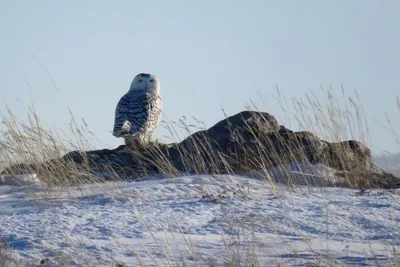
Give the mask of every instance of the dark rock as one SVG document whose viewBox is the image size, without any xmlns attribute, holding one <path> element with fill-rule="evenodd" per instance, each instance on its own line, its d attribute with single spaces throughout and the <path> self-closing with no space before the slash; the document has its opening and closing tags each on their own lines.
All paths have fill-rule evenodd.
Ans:
<svg viewBox="0 0 400 267">
<path fill-rule="evenodd" d="M 95 175 L 107 173 L 107 179 L 115 179 L 134 180 L 138 178 L 160 174 L 172 177 L 184 174 L 233 174 L 259 172 L 285 164 L 296 162 L 306 162 L 310 164 L 323 164 L 335 170 L 338 178 L 326 183 L 326 185 L 349 186 L 360 188 L 394 188 L 400 186 L 400 179 L 392 174 L 384 172 L 372 163 L 371 151 L 361 143 L 354 140 L 332 143 L 322 140 L 313 133 L 304 131 L 296 132 L 279 125 L 276 119 L 268 113 L 251 111 L 244 111 L 223 120 L 206 130 L 195 132 L 180 143 L 170 144 L 151 143 L 145 146 L 135 145 L 131 147 L 121 146 L 113 150 L 106 149 L 82 152 L 74 151 L 67 154 L 61 158 L 48 161 L 38 166 L 13 166 L 2 172 L 7 174 L 14 173 L 20 169 L 33 170 L 39 173 L 48 173 L 61 179 L 70 179 L 72 172 L 82 176 L 82 173 Z M 87 179 L 93 182 L 93 177 Z"/>
<path fill-rule="evenodd" d="M 17 164 L 13 165 L 8 168 L 7 168 L 1 172 L 1 175 L 12 175 L 17 174 L 22 175 L 34 173 L 37 171 L 36 168 L 37 167 L 33 164 Z"/>
</svg>

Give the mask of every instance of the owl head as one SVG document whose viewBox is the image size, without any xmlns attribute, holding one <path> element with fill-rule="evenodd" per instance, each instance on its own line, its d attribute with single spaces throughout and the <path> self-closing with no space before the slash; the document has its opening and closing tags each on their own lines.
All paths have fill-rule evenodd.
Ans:
<svg viewBox="0 0 400 267">
<path fill-rule="evenodd" d="M 154 75 L 146 73 L 141 73 L 137 75 L 136 75 L 131 84 L 130 90 L 128 91 L 137 90 L 143 90 L 154 93 L 159 93 L 160 85 L 158 78 Z"/>
</svg>

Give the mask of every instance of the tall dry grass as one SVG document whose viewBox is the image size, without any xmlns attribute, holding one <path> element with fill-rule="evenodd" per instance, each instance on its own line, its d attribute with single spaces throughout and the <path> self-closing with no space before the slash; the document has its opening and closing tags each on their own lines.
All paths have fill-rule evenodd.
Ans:
<svg viewBox="0 0 400 267">
<path fill-rule="evenodd" d="M 186 173 L 199 174 L 237 174 L 237 169 L 246 170 L 251 173 L 256 170 L 258 175 L 274 182 L 268 174 L 268 168 L 303 158 L 307 161 L 306 148 L 299 140 L 294 140 L 294 145 L 289 146 L 282 140 L 276 140 L 280 143 L 278 151 L 270 148 L 274 146 L 267 136 L 254 134 L 254 143 L 250 146 L 244 143 L 238 147 L 238 152 L 247 152 L 242 154 L 234 153 L 227 154 L 215 149 L 218 145 L 206 135 L 200 133 L 205 130 L 204 123 L 194 118 L 195 124 L 191 123 L 184 117 L 177 122 L 164 120 L 160 127 L 164 127 L 170 135 L 165 138 L 173 143 L 184 143 L 179 146 L 174 146 L 181 160 L 182 167 L 178 170 L 171 163 L 165 155 L 165 147 L 156 145 L 151 147 L 146 155 L 151 154 L 151 161 L 143 157 L 142 151 L 133 149 L 131 152 L 145 163 L 154 165 L 163 174 L 168 177 L 178 176 Z M 93 147 L 90 142 L 94 135 L 88 128 L 84 120 L 79 123 L 70 110 L 71 116 L 68 135 L 47 127 L 42 124 L 33 104 L 27 115 L 27 124 L 17 120 L 11 109 L 7 108 L 6 112 L 1 114 L 3 125 L 2 137 L 0 143 L 1 152 L 0 159 L 2 166 L 16 166 L 15 171 L 21 173 L 30 172 L 29 166 L 39 166 L 40 178 L 45 183 L 51 185 L 69 185 L 87 182 L 88 178 L 84 171 L 95 171 L 89 166 L 82 171 L 82 165 L 78 166 L 72 161 L 63 161 L 61 165 L 56 161 L 49 162 L 49 160 L 59 158 L 73 150 L 78 150 L 85 159 L 87 155 L 83 152 Z M 295 130 L 305 131 L 327 141 L 334 142 L 349 140 L 357 140 L 368 146 L 369 142 L 369 131 L 367 119 L 362 105 L 355 90 L 354 97 L 347 97 L 342 86 L 340 97 L 335 97 L 332 88 L 324 90 L 327 99 L 320 99 L 312 92 L 303 98 L 289 101 L 282 97 L 278 88 L 276 98 L 285 114 L 286 120 L 280 123 L 286 125 Z M 343 152 L 343 157 L 339 157 L 337 165 L 346 169 L 352 169 L 348 165 L 350 161 Z M 355 173 L 351 177 L 358 177 L 349 185 L 357 187 L 362 185 L 362 175 Z M 131 171 L 141 176 L 153 175 L 142 168 Z M 245 109 L 260 111 L 254 104 L 250 104 Z M 289 174 L 285 182 L 289 184 L 295 184 Z M 345 151 L 349 149 L 347 144 L 343 142 L 343 147 L 337 149 Z M 275 162 L 269 160 L 273 153 Z M 124 178 L 117 175 L 113 175 L 115 179 Z M 394 133 L 394 138 L 399 139 L 399 136 Z M 231 128 L 232 133 L 238 130 Z M 114 170 L 108 170 L 111 174 Z M 49 164 L 43 165 L 44 161 Z"/>
<path fill-rule="evenodd" d="M 35 170 L 40 173 L 39 178 L 45 184 L 51 186 L 68 186 L 72 184 L 88 183 L 88 179 L 83 172 L 81 166 L 76 166 L 75 162 L 64 162 L 63 167 L 58 164 L 53 165 L 43 165 L 44 162 L 61 157 L 67 153 L 76 150 L 81 151 L 83 156 L 85 150 L 92 148 L 90 142 L 93 136 L 84 120 L 78 122 L 71 111 L 70 133 L 68 137 L 56 130 L 43 125 L 33 105 L 29 110 L 26 123 L 17 120 L 12 110 L 8 108 L 1 115 L 3 129 L 0 144 L 0 163 L 3 168 L 17 164 L 16 172 L 30 172 L 30 165 L 45 166 Z M 265 149 L 265 141 L 263 136 L 255 136 L 255 146 L 248 150 L 246 158 L 238 158 L 233 155 L 228 155 L 215 152 L 213 141 L 203 135 L 196 135 L 192 138 L 186 139 L 198 131 L 206 130 L 202 122 L 194 118 L 196 125 L 189 123 L 184 117 L 177 122 L 166 120 L 162 121 L 162 127 L 166 128 L 169 134 L 168 139 L 173 143 L 181 143 L 185 138 L 190 146 L 177 146 L 177 151 L 180 155 L 184 171 L 176 169 L 164 155 L 162 146 L 154 146 L 150 153 L 158 155 L 151 163 L 157 166 L 161 173 L 168 177 L 175 177 L 185 174 L 185 170 L 190 173 L 215 175 L 222 174 L 236 174 L 236 162 L 246 165 L 249 171 L 256 170 L 258 176 L 264 177 L 275 189 L 276 195 L 281 194 L 280 185 L 269 176 L 268 169 L 272 163 L 264 161 L 271 152 Z M 367 145 L 370 141 L 368 121 L 356 90 L 353 97 L 347 98 L 343 87 L 341 87 L 342 94 L 339 98 L 334 96 L 333 89 L 324 90 L 327 99 L 322 100 L 311 92 L 303 98 L 289 101 L 281 96 L 279 89 L 277 89 L 277 99 L 286 115 L 286 120 L 280 123 L 287 125 L 291 128 L 315 133 L 322 139 L 332 142 L 355 139 Z M 234 245 L 246 241 L 258 238 L 244 230 L 243 233 L 226 238 L 226 248 L 231 256 L 226 266 L 242 266 L 247 263 L 251 266 L 262 266 L 257 257 L 260 248 L 251 248 L 243 252 L 241 247 Z M 167 243 L 159 243 L 160 248 L 169 258 L 168 262 L 172 266 L 176 260 Z M 293 157 L 293 151 L 287 147 L 281 150 L 282 163 L 289 162 Z M 295 184 L 289 172 L 287 171 L 286 184 Z M 251 110 L 259 110 L 253 103 L 245 108 Z M 220 199 L 218 194 L 203 197 Z M 142 156 L 140 151 L 131 150 L 138 157 Z M 393 132 L 394 139 L 399 141 L 399 135 Z M 139 262 L 144 266 L 140 256 L 136 254 Z M 397 105 L 400 112 L 400 101 L 397 97 Z M 152 175 L 144 170 L 141 175 Z M 354 180 L 355 185 L 361 181 Z M 342 158 L 344 165 L 347 159 Z M 92 180 L 97 183 L 102 180 Z M 93 171 L 88 167 L 87 171 Z"/>
</svg>

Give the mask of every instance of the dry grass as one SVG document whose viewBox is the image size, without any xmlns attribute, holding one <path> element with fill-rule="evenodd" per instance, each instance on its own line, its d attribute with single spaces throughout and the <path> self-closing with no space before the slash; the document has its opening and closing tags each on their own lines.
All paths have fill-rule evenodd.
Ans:
<svg viewBox="0 0 400 267">
<path fill-rule="evenodd" d="M 43 126 L 33 105 L 28 115 L 27 124 L 18 121 L 10 108 L 1 115 L 3 125 L 2 138 L 0 142 L 0 167 L 4 167 L 18 164 L 17 172 L 30 172 L 29 165 L 41 166 L 37 171 L 42 182 L 49 186 L 67 186 L 74 184 L 87 183 L 91 178 L 82 174 L 82 166 L 77 166 L 74 162 L 66 160 L 62 165 L 55 162 L 44 165 L 42 163 L 58 158 L 73 150 L 84 151 L 91 148 L 90 140 L 94 137 L 83 120 L 80 124 L 71 113 L 70 134 L 61 134 L 57 131 Z M 277 99 L 286 113 L 288 118 L 295 118 L 284 122 L 288 127 L 315 133 L 322 139 L 333 142 L 354 139 L 368 145 L 369 131 L 366 117 L 356 91 L 353 98 L 345 98 L 345 92 L 342 87 L 342 98 L 348 99 L 344 101 L 333 96 L 332 89 L 326 90 L 327 102 L 320 100 L 312 92 L 303 99 L 293 99 L 289 105 L 287 100 L 280 97 L 280 93 L 277 88 Z M 276 195 L 280 195 L 280 186 L 268 174 L 268 167 L 277 164 L 265 160 L 274 152 L 267 149 L 265 136 L 254 136 L 255 143 L 250 147 L 245 147 L 247 152 L 243 158 L 239 158 L 233 154 L 224 154 L 214 151 L 215 144 L 206 135 L 198 134 L 185 141 L 189 145 L 176 147 L 182 161 L 183 171 L 175 168 L 165 156 L 161 146 L 155 146 L 149 153 L 159 155 L 150 163 L 156 166 L 166 177 L 175 177 L 187 172 L 199 174 L 234 174 L 238 168 L 257 171 L 257 175 L 266 178 L 275 189 Z M 248 243 L 258 238 L 246 229 L 234 236 L 228 237 L 224 240 L 227 250 L 231 256 L 225 266 L 262 266 L 257 257 L 260 248 L 248 247 L 248 251 L 242 251 L 240 247 L 234 244 Z M 185 117 L 178 122 L 164 121 L 163 125 L 168 131 L 171 142 L 177 143 L 197 131 L 205 130 L 204 125 L 198 120 L 196 125 L 189 124 Z M 297 150 L 283 145 L 277 156 L 282 163 L 291 162 L 291 159 L 302 157 L 298 153 L 305 153 L 302 149 Z M 5 241 L 0 243 L 0 265 L 5 266 L 5 261 L 9 248 Z M 211 194 L 205 192 L 203 198 L 222 202 L 226 192 L 219 192 Z M 171 267 L 176 260 L 167 244 L 159 244 L 160 250 L 169 256 L 169 263 Z M 357 187 L 362 183 L 356 169 L 349 185 Z M 347 158 L 339 158 L 339 164 L 349 169 Z M 286 178 L 286 183 L 295 185 L 289 173 Z M 135 254 L 141 266 L 145 266 L 139 255 Z M 142 176 L 151 175 L 144 168 L 141 173 Z M 400 140 L 399 135 L 393 132 L 394 140 Z M 251 104 L 247 109 L 258 110 L 255 106 Z M 239 190 L 235 193 L 246 195 L 245 191 Z M 138 158 L 142 155 L 136 151 L 132 151 Z M 101 182 L 101 179 L 92 179 L 94 183 Z M 400 99 L 396 100 L 400 112 Z M 86 171 L 92 171 L 88 165 Z M 68 139 L 64 136 L 73 136 Z"/>
<path fill-rule="evenodd" d="M 251 132 L 253 140 L 252 144 L 240 141 L 236 151 L 226 154 L 215 148 L 220 145 L 201 132 L 206 129 L 201 122 L 193 118 L 198 125 L 188 124 L 185 117 L 177 122 L 164 121 L 161 125 L 169 131 L 168 139 L 175 143 L 179 143 L 189 136 L 181 145 L 175 147 L 181 161 L 182 167 L 178 170 L 174 167 L 164 153 L 165 147 L 156 145 L 146 154 L 134 150 L 130 151 L 143 163 L 143 167 L 133 170 L 141 176 L 152 175 L 146 171 L 145 166 L 150 164 L 156 166 L 159 171 L 169 177 L 177 176 L 183 173 L 205 174 L 235 174 L 238 169 L 250 172 L 257 170 L 260 175 L 274 183 L 269 177 L 267 169 L 272 166 L 302 160 L 307 161 L 306 148 L 299 140 L 293 140 L 291 145 L 279 140 L 273 141 L 280 144 L 277 149 L 271 141 L 270 137 Z M 67 159 L 62 162 L 49 160 L 59 158 L 73 150 L 83 152 L 91 147 L 90 140 L 94 138 L 83 119 L 80 125 L 71 112 L 70 133 L 61 135 L 58 131 L 43 127 L 33 105 L 28 114 L 27 123 L 18 122 L 11 109 L 1 115 L 5 130 L 1 133 L 3 137 L 0 143 L 0 167 L 14 165 L 14 171 L 21 173 L 31 172 L 29 166 L 34 165 L 39 167 L 35 171 L 40 174 L 40 178 L 45 184 L 60 186 L 75 184 L 101 181 L 81 174 L 87 171 L 93 171 L 89 165 L 82 164 L 78 166 L 72 161 Z M 355 99 L 349 97 L 347 101 L 342 101 L 334 97 L 331 89 L 326 90 L 328 102 L 324 103 L 312 93 L 303 99 L 293 99 L 290 106 L 286 99 L 281 99 L 277 88 L 278 99 L 284 112 L 291 113 L 287 118 L 293 117 L 284 123 L 304 132 L 304 136 L 314 138 L 313 134 L 324 140 L 332 142 L 338 142 L 346 140 L 357 140 L 368 146 L 369 131 L 366 118 L 356 92 Z M 337 145 L 339 157 L 336 164 L 339 168 L 353 171 L 350 186 L 358 187 L 363 184 L 361 171 L 349 165 L 350 160 L 345 155 L 341 156 L 340 150 L 344 151 L 349 149 L 347 142 Z M 288 175 L 286 184 L 295 184 Z M 248 105 L 247 109 L 257 111 L 257 107 Z M 342 87 L 342 98 L 346 97 Z M 84 159 L 87 154 L 81 153 Z M 152 155 L 149 162 L 148 154 Z M 232 133 L 238 129 L 231 129 Z M 69 139 L 62 136 L 70 136 Z"/>
<path fill-rule="evenodd" d="M 10 247 L 7 241 L 2 237 L 0 237 L 0 265 L 1 267 L 5 267 L 7 266 L 7 262 L 8 258 L 9 250 Z"/>
</svg>

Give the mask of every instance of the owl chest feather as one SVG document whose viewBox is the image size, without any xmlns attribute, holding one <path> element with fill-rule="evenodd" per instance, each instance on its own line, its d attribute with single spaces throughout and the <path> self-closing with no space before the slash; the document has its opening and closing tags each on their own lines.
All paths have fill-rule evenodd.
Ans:
<svg viewBox="0 0 400 267">
<path fill-rule="evenodd" d="M 134 91 L 129 93 L 122 97 L 118 105 L 116 112 L 116 117 L 120 117 L 121 120 L 125 121 L 129 121 L 137 130 L 137 132 L 145 132 L 150 131 L 157 126 L 161 117 L 162 105 L 160 94 L 137 92 Z"/>
</svg>

